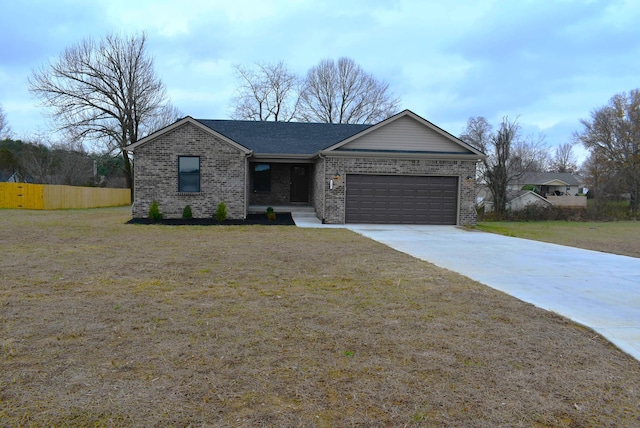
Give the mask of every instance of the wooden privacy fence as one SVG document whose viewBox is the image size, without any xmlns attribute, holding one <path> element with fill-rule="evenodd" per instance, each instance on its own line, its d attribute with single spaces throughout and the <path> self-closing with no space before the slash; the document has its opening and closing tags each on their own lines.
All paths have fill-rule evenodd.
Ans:
<svg viewBox="0 0 640 428">
<path fill-rule="evenodd" d="M 90 208 L 129 205 L 131 196 L 130 189 L 102 188 L 55 185 L 51 185 L 20 183 L 0 183 L 0 208 L 16 208 L 45 210 L 79 208 Z"/>
</svg>

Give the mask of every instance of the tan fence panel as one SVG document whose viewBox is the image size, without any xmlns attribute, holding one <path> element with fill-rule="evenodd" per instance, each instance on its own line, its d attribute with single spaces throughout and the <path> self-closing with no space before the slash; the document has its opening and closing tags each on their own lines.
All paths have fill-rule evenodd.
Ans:
<svg viewBox="0 0 640 428">
<path fill-rule="evenodd" d="M 36 209 L 44 209 L 43 192 L 45 186 L 40 184 L 14 183 L 0 183 L 0 208 L 13 208 Z"/>
<path fill-rule="evenodd" d="M 130 189 L 99 188 L 55 185 L 49 185 L 18 183 L 0 183 L 0 208 L 50 209 L 92 208 L 129 205 L 131 196 Z"/>
<path fill-rule="evenodd" d="M 586 196 L 570 196 L 566 195 L 564 196 L 547 196 L 547 200 L 555 206 L 564 207 L 572 207 L 587 208 L 587 200 Z"/>
<path fill-rule="evenodd" d="M 49 185 L 45 187 L 43 196 L 45 209 L 87 208 L 117 206 L 126 205 L 130 205 L 130 189 L 96 188 L 71 186 Z"/>
</svg>

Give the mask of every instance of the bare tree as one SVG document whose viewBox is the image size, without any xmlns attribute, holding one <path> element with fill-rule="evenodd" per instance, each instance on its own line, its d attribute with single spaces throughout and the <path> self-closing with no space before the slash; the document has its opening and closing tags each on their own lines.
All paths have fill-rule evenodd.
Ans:
<svg viewBox="0 0 640 428">
<path fill-rule="evenodd" d="M 299 96 L 299 78 L 289 70 L 281 60 L 280 62 L 270 64 L 256 64 L 251 68 L 244 68 L 236 64 L 235 68 L 239 82 L 238 95 L 235 100 L 235 108 L 232 118 L 242 120 L 271 121 L 290 121 L 294 119 L 297 112 Z"/>
<path fill-rule="evenodd" d="M 578 170 L 577 160 L 573 152 L 574 143 L 565 143 L 556 147 L 553 158 L 551 162 L 550 170 L 553 172 L 564 173 L 576 173 Z"/>
<path fill-rule="evenodd" d="M 575 138 L 593 153 L 597 153 L 623 180 L 624 187 L 630 195 L 630 210 L 633 215 L 637 215 L 640 202 L 640 89 L 634 89 L 629 94 L 623 93 L 617 94 L 612 97 L 607 105 L 592 111 L 590 120 L 580 120 L 585 129 L 580 133 L 575 133 Z"/>
<path fill-rule="evenodd" d="M 10 138 L 11 136 L 11 130 L 8 123 L 6 116 L 6 114 L 1 104 L 0 107 L 0 138 L 4 139 L 6 138 Z"/>
<path fill-rule="evenodd" d="M 543 133 L 536 135 L 530 135 L 524 138 L 519 138 L 513 142 L 511 164 L 512 162 L 512 170 L 521 174 L 528 172 L 543 172 L 548 170 L 551 162 L 547 145 Z"/>
<path fill-rule="evenodd" d="M 366 72 L 351 59 L 342 57 L 336 62 L 330 59 L 325 59 L 308 71 L 300 98 L 300 112 L 298 116 L 300 120 L 312 122 L 341 123 L 373 123 L 378 122 L 396 113 L 399 103 L 399 99 L 392 96 L 389 91 L 389 85 L 376 79 L 370 74 Z"/>
<path fill-rule="evenodd" d="M 582 165 L 580 173 L 584 178 L 586 184 L 589 189 L 587 197 L 594 200 L 593 208 L 595 212 L 596 218 L 600 218 L 603 214 L 605 195 L 619 193 L 620 189 L 620 178 L 616 175 L 615 170 L 609 162 L 608 157 L 603 154 L 601 150 L 597 149 L 591 151 L 589 155 Z"/>
<path fill-rule="evenodd" d="M 56 184 L 76 186 L 95 184 L 94 169 L 94 161 L 79 142 L 68 142 L 64 143 L 51 144 L 51 151 L 55 167 L 54 171 Z"/>
<path fill-rule="evenodd" d="M 56 180 L 56 176 L 57 160 L 52 150 L 42 143 L 28 143 L 24 151 L 21 156 L 20 163 L 23 170 L 23 174 L 35 183 L 46 184 L 59 184 Z"/>
<path fill-rule="evenodd" d="M 164 112 L 168 104 L 165 87 L 155 73 L 152 59 L 146 52 L 146 34 L 127 37 L 110 35 L 97 42 L 88 39 L 66 49 L 55 62 L 50 62 L 47 67 L 35 70 L 29 80 L 30 90 L 41 99 L 44 106 L 51 109 L 51 116 L 56 122 L 58 131 L 63 131 L 82 141 L 86 138 L 104 144 L 110 151 L 118 153 L 123 158 L 128 188 L 132 188 L 132 164 L 125 147 L 153 131 L 152 126 L 157 126 L 157 120 Z"/>
<path fill-rule="evenodd" d="M 182 111 L 172 104 L 165 104 L 159 108 L 156 114 L 148 119 L 144 124 L 144 127 L 141 135 L 148 135 L 174 123 L 184 117 Z"/>
<path fill-rule="evenodd" d="M 476 117 L 468 120 L 466 129 L 460 137 L 464 141 L 483 151 L 487 156 L 482 162 L 479 169 L 480 181 L 486 185 L 491 194 L 494 210 L 499 217 L 504 216 L 509 198 L 509 185 L 521 178 L 524 173 L 537 170 L 544 161 L 544 136 L 539 136 L 537 140 L 521 138 L 521 130 L 516 120 L 512 121 L 505 117 L 497 130 L 493 132 L 491 126 L 484 117 Z"/>
</svg>

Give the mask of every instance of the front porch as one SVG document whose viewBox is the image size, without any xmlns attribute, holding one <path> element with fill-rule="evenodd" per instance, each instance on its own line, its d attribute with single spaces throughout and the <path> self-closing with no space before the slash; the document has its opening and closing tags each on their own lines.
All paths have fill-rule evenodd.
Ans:
<svg viewBox="0 0 640 428">
<path fill-rule="evenodd" d="M 296 205 L 274 205 L 270 206 L 276 214 L 281 213 L 290 213 L 297 226 L 309 226 L 323 224 L 317 217 L 314 207 L 308 204 L 298 204 Z M 265 205 L 249 205 L 248 210 L 248 214 L 257 214 L 266 213 L 266 211 L 269 206 Z"/>
<path fill-rule="evenodd" d="M 249 206 L 272 206 L 289 206 L 308 205 L 311 200 L 313 164 L 305 163 L 254 162 L 250 163 Z"/>
</svg>

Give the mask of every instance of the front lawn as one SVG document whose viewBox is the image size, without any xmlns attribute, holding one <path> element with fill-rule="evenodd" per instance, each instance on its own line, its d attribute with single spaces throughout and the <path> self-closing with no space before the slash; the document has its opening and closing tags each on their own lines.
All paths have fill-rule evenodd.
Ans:
<svg viewBox="0 0 640 428">
<path fill-rule="evenodd" d="M 411 257 L 343 229 L 302 229 L 290 226 L 188 226 L 128 225 L 128 208 L 44 212 L 0 210 L 0 284 L 0 426 L 211 426 L 222 427 L 445 426 L 468 427 L 525 426 L 638 426 L 640 420 L 640 364 L 594 332 L 456 274 Z"/>
<path fill-rule="evenodd" d="M 640 257 L 640 221 L 592 222 L 544 221 L 533 221 L 531 222 L 483 222 L 478 224 L 477 228 L 486 231 L 504 235 L 536 240 L 587 249 L 635 257 Z"/>
</svg>

